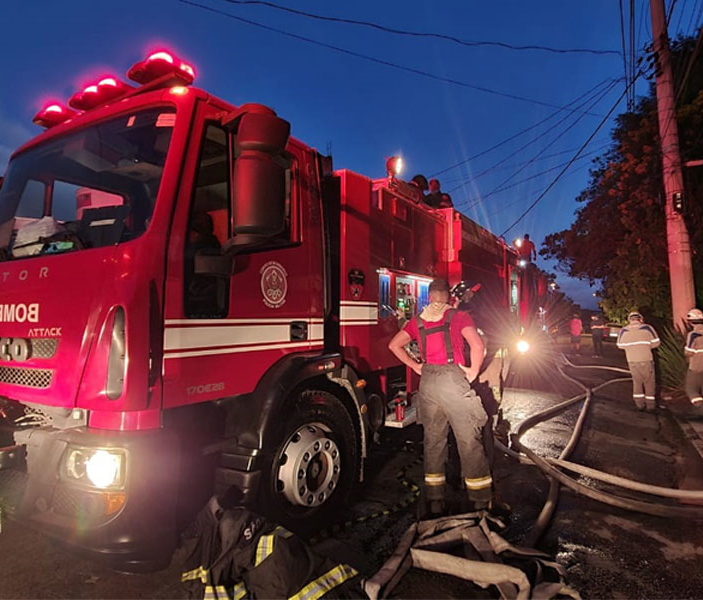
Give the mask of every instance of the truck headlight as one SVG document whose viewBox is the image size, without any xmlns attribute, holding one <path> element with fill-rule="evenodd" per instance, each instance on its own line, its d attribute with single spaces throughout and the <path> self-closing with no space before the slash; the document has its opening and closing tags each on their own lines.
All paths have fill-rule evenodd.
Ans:
<svg viewBox="0 0 703 600">
<path fill-rule="evenodd" d="M 530 345 L 528 341 L 524 339 L 519 339 L 516 345 L 516 347 L 517 351 L 521 354 L 525 354 L 529 351 L 530 347 Z"/>
<path fill-rule="evenodd" d="M 124 487 L 126 457 L 124 450 L 69 447 L 64 454 L 62 473 L 63 478 L 72 481 L 85 484 L 100 489 L 120 489 Z"/>
</svg>

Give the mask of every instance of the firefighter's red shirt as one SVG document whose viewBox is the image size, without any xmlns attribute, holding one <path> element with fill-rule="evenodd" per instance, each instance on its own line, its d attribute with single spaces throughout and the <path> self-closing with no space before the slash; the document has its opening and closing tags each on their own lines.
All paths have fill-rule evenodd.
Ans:
<svg viewBox="0 0 703 600">
<path fill-rule="evenodd" d="M 454 355 L 454 362 L 460 364 L 465 365 L 464 354 L 464 345 L 465 341 L 461 332 L 465 327 L 474 326 L 474 322 L 470 315 L 463 311 L 455 311 L 454 315 L 450 324 L 450 334 Z M 428 364 L 447 364 L 447 359 L 445 343 L 445 337 L 442 331 L 441 332 L 427 335 L 427 349 L 426 358 Z M 421 344 L 417 320 L 420 318 L 416 316 L 407 323 L 404 329 L 419 345 Z M 444 316 L 440 321 L 434 322 L 425 322 L 425 329 L 443 325 L 446 318 L 446 312 Z"/>
</svg>

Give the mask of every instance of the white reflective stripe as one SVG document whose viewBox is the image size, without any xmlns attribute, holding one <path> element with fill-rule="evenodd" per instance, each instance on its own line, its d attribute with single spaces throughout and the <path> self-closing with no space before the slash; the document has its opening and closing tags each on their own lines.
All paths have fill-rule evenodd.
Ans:
<svg viewBox="0 0 703 600">
<path fill-rule="evenodd" d="M 654 341 L 659 341 L 658 337 L 656 340 L 646 341 L 641 341 L 631 342 L 627 343 L 619 342 L 616 344 L 620 347 L 632 346 L 637 345 L 649 345 Z"/>
<path fill-rule="evenodd" d="M 218 348 L 203 350 L 195 350 L 180 352 L 173 352 L 164 355 L 164 359 L 184 358 L 202 356 L 229 354 L 248 352 L 307 347 L 321 347 L 323 343 L 321 339 L 311 341 L 298 342 L 253 346 L 240 346 L 228 348 Z"/>
<path fill-rule="evenodd" d="M 207 570 L 201 566 L 197 568 L 182 574 L 181 581 L 183 582 L 200 579 L 202 583 L 207 583 Z"/>
<path fill-rule="evenodd" d="M 213 327 L 216 326 L 246 324 L 264 324 L 287 323 L 294 321 L 305 321 L 311 323 L 323 323 L 324 319 L 320 317 L 296 316 L 292 317 L 262 318 L 243 318 L 221 319 L 165 319 L 165 326 L 184 325 L 201 325 Z"/>
<path fill-rule="evenodd" d="M 657 338 L 652 338 L 654 339 L 650 340 L 650 343 L 660 342 L 660 340 L 657 336 Z"/>
<path fill-rule="evenodd" d="M 378 306 L 374 304 L 372 305 L 340 305 L 340 320 L 374 320 L 378 319 Z"/>
<path fill-rule="evenodd" d="M 703 402 L 703 397 L 695 397 L 690 400 L 692 404 L 696 404 L 701 403 Z"/>
<path fill-rule="evenodd" d="M 697 349 L 686 346 L 685 349 L 687 351 L 693 353 L 703 353 L 703 348 L 699 349 Z"/>
<path fill-rule="evenodd" d="M 254 566 L 258 566 L 273 552 L 276 534 L 269 534 L 267 535 L 262 535 L 259 540 L 256 551 Z"/>
<path fill-rule="evenodd" d="M 646 399 L 653 400 L 655 399 L 655 396 L 645 396 Z"/>
<path fill-rule="evenodd" d="M 643 394 L 633 394 L 633 398 L 643 398 L 646 396 Z"/>
<path fill-rule="evenodd" d="M 234 585 L 233 591 L 233 600 L 240 600 L 246 596 L 247 592 L 246 586 L 243 582 L 239 582 Z"/>
<path fill-rule="evenodd" d="M 304 587 L 298 592 L 289 598 L 289 600 L 316 600 L 334 588 L 352 577 L 356 576 L 358 572 L 353 568 L 346 564 L 340 564 Z"/>
<path fill-rule="evenodd" d="M 469 478 L 464 478 L 464 482 L 467 489 L 475 490 L 479 489 L 483 489 L 492 486 L 492 479 L 491 475 L 486 477 L 473 479 Z"/>
<path fill-rule="evenodd" d="M 425 474 L 424 479 L 425 483 L 431 485 L 438 485 L 446 483 L 446 474 Z"/>
<path fill-rule="evenodd" d="M 291 341 L 290 322 L 280 324 L 239 325 L 215 327 L 192 327 L 166 328 L 164 336 L 164 350 L 182 350 L 251 344 L 283 343 Z"/>
</svg>

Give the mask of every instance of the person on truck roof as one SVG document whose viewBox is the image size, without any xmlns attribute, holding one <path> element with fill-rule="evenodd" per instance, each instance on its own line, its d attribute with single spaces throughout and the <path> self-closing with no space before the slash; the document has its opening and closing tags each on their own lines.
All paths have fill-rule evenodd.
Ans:
<svg viewBox="0 0 703 600">
<path fill-rule="evenodd" d="M 432 208 L 449 208 L 453 206 L 453 203 L 449 194 L 443 193 L 441 190 L 441 185 L 438 179 L 431 179 L 429 182 L 429 194 L 425 196 L 425 203 Z"/>
<path fill-rule="evenodd" d="M 488 509 L 491 503 L 493 482 L 490 468 L 483 445 L 482 430 L 488 419 L 480 399 L 470 384 L 477 379 L 483 359 L 484 346 L 471 317 L 466 312 L 453 310 L 450 304 L 450 289 L 446 280 L 436 278 L 429 286 L 429 304 L 391 339 L 388 347 L 398 359 L 421 377 L 418 398 L 418 409 L 424 429 L 425 508 L 431 514 L 438 515 L 445 512 L 446 483 L 446 467 L 448 451 L 448 435 L 450 425 L 457 440 L 463 477 L 470 510 Z M 403 348 L 412 340 L 418 341 L 422 360 L 419 364 L 409 356 Z M 470 345 L 471 367 L 465 367 L 464 342 Z"/>
</svg>

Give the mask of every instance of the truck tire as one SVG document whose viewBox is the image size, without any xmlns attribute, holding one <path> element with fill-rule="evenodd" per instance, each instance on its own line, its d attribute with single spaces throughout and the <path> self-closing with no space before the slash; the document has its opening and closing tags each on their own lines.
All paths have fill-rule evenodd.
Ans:
<svg viewBox="0 0 703 600">
<path fill-rule="evenodd" d="M 261 513 L 296 532 L 305 535 L 325 527 L 339 517 L 339 508 L 347 497 L 359 472 L 360 443 L 349 412 L 336 396 L 324 390 L 305 390 L 289 402 L 281 416 L 276 445 L 265 464 L 259 495 Z"/>
</svg>

